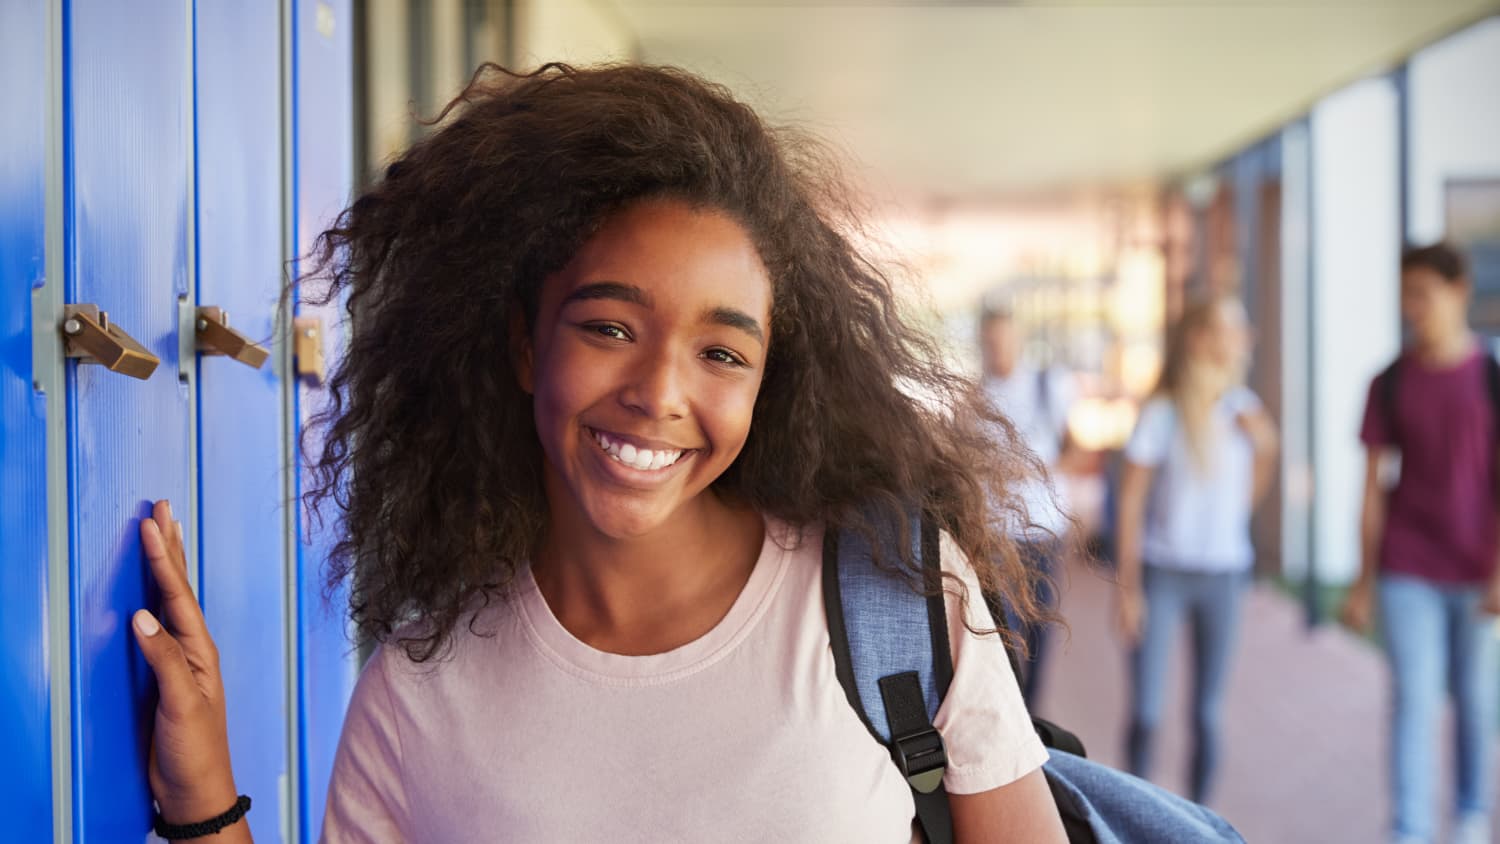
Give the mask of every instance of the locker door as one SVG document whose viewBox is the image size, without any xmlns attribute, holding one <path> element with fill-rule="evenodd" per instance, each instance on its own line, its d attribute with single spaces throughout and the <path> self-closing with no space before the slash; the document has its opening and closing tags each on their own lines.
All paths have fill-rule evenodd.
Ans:
<svg viewBox="0 0 1500 844">
<path fill-rule="evenodd" d="M 48 59 L 48 8 L 45 0 L 24 0 L 0 5 L 0 78 L 11 80 L 0 88 L 0 233 L 0 644 L 0 720 L 7 738 L 7 763 L 0 768 L 0 800 L 7 808 L 9 836 L 26 841 L 47 841 L 53 838 L 49 651 L 47 647 L 48 587 L 45 433 L 47 405 L 33 386 L 32 289 L 43 283 Z"/>
<path fill-rule="evenodd" d="M 316 237 L 349 202 L 352 185 L 352 12 L 350 0 L 294 0 L 293 29 L 295 64 L 294 92 L 295 222 L 297 252 L 305 256 L 312 248 Z M 296 570 L 298 605 L 299 804 L 302 840 L 317 840 L 333 758 L 357 670 L 356 656 L 345 632 L 346 595 L 340 593 L 330 603 L 322 597 L 322 564 L 331 545 L 331 527 L 317 533 L 305 518 L 299 519 Z M 321 319 L 321 339 L 330 369 L 335 365 L 340 344 L 337 324 L 340 308 L 301 308 L 299 317 Z M 324 406 L 325 391 L 303 381 L 295 392 L 297 427 Z"/>
<path fill-rule="evenodd" d="M 151 603 L 137 525 L 155 498 L 171 498 L 186 529 L 192 531 L 191 378 L 180 375 L 179 327 L 184 310 L 190 315 L 190 179 L 189 5 L 181 2 L 123 3 L 112 0 L 77 0 L 65 4 L 65 157 L 68 177 L 65 198 L 66 297 L 69 303 L 95 303 L 161 363 L 146 381 L 124 376 L 95 365 L 69 364 L 68 443 L 73 756 L 73 833 L 77 842 L 140 841 L 150 827 L 150 797 L 145 768 L 152 712 L 150 673 L 128 629 L 133 610 Z"/>
<path fill-rule="evenodd" d="M 276 358 L 269 358 L 257 369 L 229 357 L 200 353 L 198 363 L 198 412 L 200 555 L 199 595 L 223 664 L 230 744 L 237 786 L 256 801 L 248 819 L 256 842 L 283 841 L 279 810 L 290 745 L 288 726 L 285 529 L 282 382 Z M 196 15 L 195 74 L 198 306 L 213 306 L 229 314 L 229 326 L 270 352 L 282 275 L 282 203 L 281 22 L 274 3 L 199 3 Z"/>
</svg>

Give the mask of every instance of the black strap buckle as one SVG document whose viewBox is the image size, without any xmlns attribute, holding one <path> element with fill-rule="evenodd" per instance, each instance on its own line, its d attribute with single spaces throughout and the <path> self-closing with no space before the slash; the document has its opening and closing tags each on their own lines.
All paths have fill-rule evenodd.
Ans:
<svg viewBox="0 0 1500 844">
<path fill-rule="evenodd" d="M 946 766 L 946 754 L 942 738 L 936 729 L 929 728 L 919 732 L 895 738 L 892 743 L 893 757 L 898 767 L 913 789 L 922 794 L 932 793 L 941 785 Z"/>
</svg>

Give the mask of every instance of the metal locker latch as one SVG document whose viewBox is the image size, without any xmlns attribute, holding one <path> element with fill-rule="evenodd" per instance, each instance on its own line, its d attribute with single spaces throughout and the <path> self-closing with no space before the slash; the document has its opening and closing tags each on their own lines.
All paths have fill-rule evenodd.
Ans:
<svg viewBox="0 0 1500 844">
<path fill-rule="evenodd" d="M 322 385 L 325 375 L 325 366 L 323 348 L 322 320 L 317 317 L 306 316 L 294 318 L 294 352 L 296 364 L 296 375 L 314 386 Z"/>
<path fill-rule="evenodd" d="M 197 309 L 196 327 L 197 349 L 206 356 L 227 356 L 258 370 L 269 357 L 269 352 L 229 326 L 229 314 L 216 306 L 202 306 Z"/>
<path fill-rule="evenodd" d="M 64 319 L 61 329 L 65 339 L 65 355 L 84 364 L 97 364 L 105 366 L 108 370 L 142 380 L 148 379 L 161 361 L 119 327 L 110 323 L 108 314 L 93 304 L 66 304 L 64 310 Z"/>
</svg>

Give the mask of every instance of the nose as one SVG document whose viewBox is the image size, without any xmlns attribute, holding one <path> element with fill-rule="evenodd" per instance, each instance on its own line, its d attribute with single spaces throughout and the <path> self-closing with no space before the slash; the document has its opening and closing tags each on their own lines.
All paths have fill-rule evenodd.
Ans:
<svg viewBox="0 0 1500 844">
<path fill-rule="evenodd" d="M 642 356 L 631 377 L 619 395 L 621 405 L 652 420 L 673 420 L 683 418 L 687 412 L 687 379 L 681 363 L 669 349 L 662 349 Z"/>
</svg>

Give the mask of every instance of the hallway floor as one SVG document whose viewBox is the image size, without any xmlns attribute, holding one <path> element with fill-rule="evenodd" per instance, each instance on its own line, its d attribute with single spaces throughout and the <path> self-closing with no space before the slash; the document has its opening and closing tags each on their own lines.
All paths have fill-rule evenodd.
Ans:
<svg viewBox="0 0 1500 844">
<path fill-rule="evenodd" d="M 1257 585 L 1248 596 L 1237 659 L 1228 690 L 1222 760 L 1213 806 L 1255 844 L 1369 844 L 1386 840 L 1387 815 L 1385 733 L 1387 682 L 1381 653 L 1335 624 L 1308 632 L 1299 604 L 1269 586 Z M 1037 713 L 1079 733 L 1092 758 L 1113 765 L 1122 764 L 1127 675 L 1124 654 L 1113 634 L 1112 573 L 1075 566 L 1063 582 L 1063 613 L 1072 631 L 1058 631 L 1053 639 Z M 1188 745 L 1187 696 L 1187 638 L 1185 629 L 1176 649 L 1164 722 L 1157 739 L 1155 781 L 1182 794 L 1186 790 Z M 1444 747 L 1440 821 L 1445 822 L 1451 794 L 1449 748 Z"/>
</svg>

